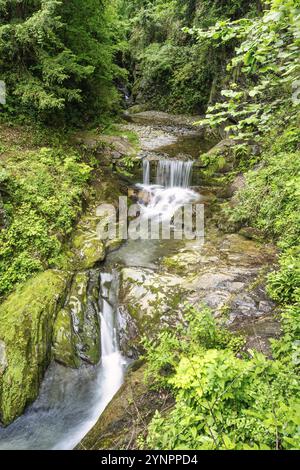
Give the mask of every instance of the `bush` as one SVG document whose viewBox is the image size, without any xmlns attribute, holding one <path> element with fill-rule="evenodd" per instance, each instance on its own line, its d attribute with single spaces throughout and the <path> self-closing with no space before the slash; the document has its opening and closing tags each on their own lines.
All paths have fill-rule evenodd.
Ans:
<svg viewBox="0 0 300 470">
<path fill-rule="evenodd" d="M 67 234 L 71 232 L 75 220 L 81 208 L 81 199 L 83 190 L 90 174 L 91 168 L 85 164 L 80 162 L 78 155 L 68 154 L 66 150 L 43 148 L 39 150 L 16 153 L 5 159 L 5 168 L 0 168 L 0 174 L 4 174 L 6 179 L 6 193 L 4 199 L 4 205 L 10 222 L 7 228 L 0 231 L 0 295 L 6 294 L 18 283 L 24 281 L 34 273 L 55 265 L 59 260 L 62 248 L 62 243 Z"/>
<path fill-rule="evenodd" d="M 300 400 L 298 379 L 292 362 L 271 361 L 261 354 L 251 351 L 251 357 L 237 358 L 236 351 L 241 349 L 242 341 L 219 327 L 207 309 L 188 308 L 187 313 L 189 322 L 185 329 L 183 325 L 173 333 L 161 333 L 156 342 L 145 343 L 147 348 L 148 377 L 159 387 L 168 388 L 174 395 L 176 403 L 172 411 L 167 415 L 161 416 L 157 411 L 149 427 L 146 441 L 141 440 L 143 447 L 162 450 L 253 449 L 298 449 L 300 444 L 299 421 Z"/>
</svg>

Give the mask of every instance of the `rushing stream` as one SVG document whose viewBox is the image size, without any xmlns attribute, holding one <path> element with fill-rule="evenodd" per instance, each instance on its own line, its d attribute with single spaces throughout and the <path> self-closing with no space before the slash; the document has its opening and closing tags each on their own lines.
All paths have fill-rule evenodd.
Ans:
<svg viewBox="0 0 300 470">
<path fill-rule="evenodd" d="M 128 361 L 121 354 L 118 344 L 118 267 L 123 266 L 153 266 L 162 256 L 174 252 L 180 242 L 173 240 L 129 240 L 116 252 L 109 254 L 104 267 L 98 270 L 100 286 L 99 313 L 101 321 L 101 363 L 97 366 L 84 366 L 77 370 L 73 370 L 54 363 L 49 368 L 44 379 L 38 399 L 26 410 L 25 414 L 8 427 L 0 429 L 0 449 L 58 449 L 65 450 L 74 448 L 94 425 L 105 408 L 122 384 Z M 159 217 L 161 221 L 165 217 L 170 218 L 178 208 L 187 203 L 196 201 L 199 195 L 189 189 L 192 173 L 192 161 L 164 159 L 157 163 L 155 183 L 151 182 L 151 163 L 146 159 L 143 159 L 143 183 L 138 186 L 147 194 L 146 202 L 141 202 L 141 214 L 147 218 Z"/>
</svg>

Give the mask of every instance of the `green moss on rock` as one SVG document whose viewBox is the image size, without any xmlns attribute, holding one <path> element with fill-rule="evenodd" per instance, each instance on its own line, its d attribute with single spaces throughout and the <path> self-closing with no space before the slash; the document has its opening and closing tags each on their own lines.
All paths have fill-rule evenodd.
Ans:
<svg viewBox="0 0 300 470">
<path fill-rule="evenodd" d="M 29 281 L 10 296 L 0 307 L 0 335 L 1 347 L 0 388 L 0 419 L 5 424 L 9 424 L 24 411 L 25 407 L 37 397 L 41 381 L 51 358 L 51 348 L 54 322 L 58 311 L 64 302 L 69 274 L 52 270 L 48 270 Z"/>
<path fill-rule="evenodd" d="M 76 368 L 80 366 L 83 361 L 94 365 L 98 363 L 100 359 L 100 326 L 98 310 L 99 286 L 99 275 L 96 270 L 91 272 L 82 272 L 78 273 L 74 276 L 67 300 L 64 308 L 59 313 L 56 320 L 54 328 L 54 335 L 53 350 L 54 358 L 63 365 Z"/>
<path fill-rule="evenodd" d="M 75 341 L 72 322 L 72 318 L 69 310 L 64 308 L 59 311 L 54 327 L 53 355 L 56 361 L 66 366 L 73 368 L 79 367 L 81 362 L 77 354 Z"/>
</svg>

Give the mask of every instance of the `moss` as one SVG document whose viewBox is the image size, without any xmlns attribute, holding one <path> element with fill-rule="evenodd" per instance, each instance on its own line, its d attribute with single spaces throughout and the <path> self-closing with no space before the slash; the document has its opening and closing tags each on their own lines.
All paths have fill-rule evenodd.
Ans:
<svg viewBox="0 0 300 470">
<path fill-rule="evenodd" d="M 166 269 L 167 267 L 168 272 L 179 274 L 183 274 L 186 270 L 187 266 L 186 265 L 182 260 L 178 259 L 174 256 L 172 257 L 165 257 L 162 262 L 162 267 L 163 265 Z"/>
<path fill-rule="evenodd" d="M 77 368 L 81 365 L 83 361 L 96 365 L 100 359 L 100 328 L 97 304 L 99 293 L 99 277 L 97 273 L 93 274 L 86 272 L 81 272 L 74 276 L 65 307 L 59 313 L 56 320 L 54 328 L 54 334 L 53 353 L 56 360 L 66 366 Z"/>
<path fill-rule="evenodd" d="M 67 309 L 61 309 L 57 316 L 54 328 L 53 354 L 56 361 L 68 367 L 75 368 L 80 366 L 81 362 L 77 354 L 74 335 L 73 331 L 72 320 L 70 313 Z"/>
<path fill-rule="evenodd" d="M 78 270 L 90 269 L 94 267 L 97 263 L 104 260 L 106 255 L 105 245 L 104 245 L 103 241 L 98 238 L 96 232 L 92 233 L 88 231 L 86 233 L 80 229 L 74 234 L 73 241 L 73 247 L 72 251 L 74 256 L 75 254 L 74 261 L 75 265 Z"/>
<path fill-rule="evenodd" d="M 40 383 L 51 358 L 51 348 L 54 322 L 58 311 L 64 300 L 69 274 L 48 270 L 29 281 L 10 296 L 0 307 L 0 339 L 5 348 L 7 366 L 2 375 L 0 385 L 0 415 L 3 423 L 7 425 L 23 412 L 27 404 L 31 402 L 37 397 Z"/>
</svg>

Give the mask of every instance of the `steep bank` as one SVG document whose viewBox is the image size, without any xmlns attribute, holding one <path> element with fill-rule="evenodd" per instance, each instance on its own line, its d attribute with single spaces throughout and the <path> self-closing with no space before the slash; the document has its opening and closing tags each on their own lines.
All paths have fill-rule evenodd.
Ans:
<svg viewBox="0 0 300 470">
<path fill-rule="evenodd" d="M 65 365 L 76 368 L 84 364 L 98 364 L 100 359 L 100 321 L 97 307 L 100 287 L 93 268 L 104 260 L 108 251 L 117 246 L 118 239 L 106 245 L 98 236 L 97 227 L 102 218 L 96 216 L 96 209 L 100 203 L 118 204 L 118 195 L 126 193 L 126 186 L 110 171 L 112 144 L 105 144 L 95 148 L 87 148 L 78 143 L 74 146 L 73 139 L 64 139 L 58 148 L 53 132 L 40 133 L 37 129 L 30 137 L 30 128 L 23 128 L 2 126 L 3 144 L 1 148 L 1 170 L 3 174 L 3 198 L 7 216 L 7 226 L 1 229 L 1 294 L 8 294 L 17 284 L 17 290 L 6 297 L 0 307 L 1 326 L 0 413 L 2 424 L 10 424 L 38 395 L 40 385 L 48 366 L 53 358 Z M 124 136 L 126 148 L 120 156 L 125 157 L 128 149 L 136 152 Z M 108 154 L 106 165 L 98 163 L 104 153 Z M 20 143 L 12 148 L 11 141 L 17 137 Z M 15 257 L 11 261 L 12 251 Z"/>
</svg>

